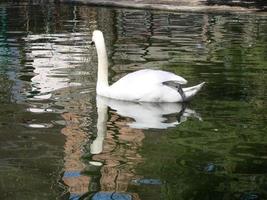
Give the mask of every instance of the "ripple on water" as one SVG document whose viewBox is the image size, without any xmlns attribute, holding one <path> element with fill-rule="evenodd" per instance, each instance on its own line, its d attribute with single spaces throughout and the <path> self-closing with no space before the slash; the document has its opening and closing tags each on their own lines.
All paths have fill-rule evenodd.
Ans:
<svg viewBox="0 0 267 200">
<path fill-rule="evenodd" d="M 161 199 L 232 199 L 253 199 L 266 196 L 266 147 L 265 120 L 266 74 L 266 16 L 256 14 L 174 13 L 145 10 L 132 10 L 74 5 L 36 4 L 32 6 L 24 2 L 23 6 L 0 8 L 0 72 L 1 130 L 0 169 L 2 184 L 2 197 L 6 199 L 36 199 L 40 198 L 57 199 L 62 192 L 56 191 L 60 172 L 69 193 L 69 198 L 77 198 L 95 194 L 94 199 L 108 198 Z M 107 126 L 97 127 L 98 114 L 95 97 L 96 68 L 97 64 L 95 48 L 88 46 L 92 30 L 97 28 L 104 31 L 109 54 L 111 72 L 109 77 L 112 82 L 129 72 L 145 68 L 161 69 L 174 72 L 185 77 L 190 84 L 206 81 L 206 85 L 197 98 L 190 103 L 190 108 L 170 116 L 158 116 L 154 113 L 125 106 L 130 111 L 126 114 L 119 111 L 126 110 L 111 106 L 106 111 Z M 102 147 L 98 154 L 92 154 L 92 143 L 96 140 Z M 158 130 L 170 126 L 158 126 L 162 124 L 172 123 L 171 128 Z M 97 129 L 107 131 L 102 135 L 97 135 Z M 53 192 L 57 195 L 46 197 Z M 17 194 L 11 191 L 22 191 Z"/>
<path fill-rule="evenodd" d="M 36 35 L 30 34 L 26 37 L 24 39 L 27 44 L 27 52 L 26 56 L 25 63 L 26 68 L 21 70 L 20 75 L 21 79 L 24 75 L 29 77 L 27 79 L 23 79 L 24 81 L 29 80 L 29 86 L 28 93 L 32 93 L 33 90 L 36 94 L 32 96 L 32 98 L 41 99 L 47 99 L 52 98 L 52 93 L 56 91 L 64 89 L 64 88 L 77 87 L 83 85 L 76 79 L 77 75 L 70 77 L 70 72 L 76 69 L 75 71 L 79 71 L 78 67 L 83 63 L 86 62 L 86 47 L 84 46 L 87 42 L 83 42 L 83 45 L 80 44 L 83 41 L 88 41 L 84 38 L 88 36 L 83 33 L 66 33 L 64 34 L 40 34 Z M 79 45 L 74 44 L 79 41 Z"/>
</svg>

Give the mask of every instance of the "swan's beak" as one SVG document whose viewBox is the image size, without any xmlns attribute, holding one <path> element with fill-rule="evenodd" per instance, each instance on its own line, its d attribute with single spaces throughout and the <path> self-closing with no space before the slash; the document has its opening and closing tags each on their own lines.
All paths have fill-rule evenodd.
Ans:
<svg viewBox="0 0 267 200">
<path fill-rule="evenodd" d="M 94 41 L 90 41 L 90 45 L 95 45 Z"/>
</svg>

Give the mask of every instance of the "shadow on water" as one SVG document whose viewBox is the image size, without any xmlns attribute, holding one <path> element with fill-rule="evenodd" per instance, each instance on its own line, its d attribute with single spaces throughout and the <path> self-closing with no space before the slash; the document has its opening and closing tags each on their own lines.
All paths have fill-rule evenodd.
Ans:
<svg viewBox="0 0 267 200">
<path fill-rule="evenodd" d="M 6 199 L 199 199 L 266 199 L 266 155 L 267 140 L 265 132 L 266 110 L 266 81 L 267 19 L 263 13 L 237 14 L 175 13 L 145 10 L 133 10 L 57 4 L 32 4 L 25 2 L 0 4 L 0 101 L 2 105 L 0 109 L 0 174 L 1 178 L 0 187 L 1 195 Z M 114 82 L 127 73 L 144 68 L 162 69 L 174 72 L 183 76 L 193 85 L 205 80 L 208 84 L 189 105 L 134 103 L 95 98 L 96 68 L 97 62 L 95 49 L 88 45 L 93 29 L 100 29 L 104 31 L 110 62 L 110 82 Z"/>
</svg>

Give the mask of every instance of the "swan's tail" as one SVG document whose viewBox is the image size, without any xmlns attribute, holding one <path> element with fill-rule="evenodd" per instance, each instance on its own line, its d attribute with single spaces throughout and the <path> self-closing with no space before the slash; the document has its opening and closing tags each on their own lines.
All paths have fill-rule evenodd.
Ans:
<svg viewBox="0 0 267 200">
<path fill-rule="evenodd" d="M 191 100 L 191 98 L 195 96 L 201 89 L 205 83 L 206 82 L 203 82 L 199 84 L 191 87 L 185 88 L 183 88 L 183 90 L 185 94 L 185 101 L 187 101 Z"/>
</svg>

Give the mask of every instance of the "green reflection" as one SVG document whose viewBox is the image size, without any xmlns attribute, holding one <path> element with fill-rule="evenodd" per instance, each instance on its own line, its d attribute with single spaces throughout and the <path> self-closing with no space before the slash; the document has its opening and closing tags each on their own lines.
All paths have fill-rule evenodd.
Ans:
<svg viewBox="0 0 267 200">
<path fill-rule="evenodd" d="M 262 198 L 266 198 L 266 168 L 267 162 L 265 152 L 267 139 L 260 115 L 254 118 L 255 112 L 259 113 L 259 107 L 255 108 L 253 104 L 229 101 L 214 101 L 203 104 L 199 102 L 193 102 L 194 104 L 207 105 L 199 108 L 199 112 L 201 113 L 204 120 L 202 123 L 194 120 L 181 124 L 178 128 L 170 130 L 160 136 L 148 134 L 144 142 L 141 154 L 146 160 L 143 166 L 139 166 L 139 173 L 143 174 L 147 177 L 160 178 L 164 183 L 159 191 L 165 197 L 162 199 L 241 199 L 254 194 Z M 260 113 L 266 113 L 266 108 L 262 108 Z"/>
<path fill-rule="evenodd" d="M 5 199 L 48 199 L 80 197 L 91 197 L 94 193 L 101 192 L 94 198 L 107 196 L 116 189 L 127 197 L 136 195 L 143 199 L 233 199 L 266 198 L 266 156 L 267 140 L 265 132 L 266 113 L 266 74 L 267 30 L 266 15 L 257 13 L 247 14 L 173 13 L 145 10 L 135 10 L 104 8 L 94 8 L 87 6 L 60 5 L 51 3 L 38 5 L 24 4 L 0 9 L 1 16 L 0 45 L 1 56 L 0 65 L 0 102 L 4 105 L 0 108 L 1 138 L 1 179 L 0 192 Z M 109 109 L 107 127 L 108 137 L 103 139 L 105 153 L 95 156 L 97 162 L 91 162 L 90 143 L 94 138 L 97 116 L 94 98 L 96 60 L 93 49 L 85 43 L 91 38 L 91 31 L 96 28 L 101 28 L 105 34 L 111 63 L 111 82 L 116 80 L 126 73 L 143 68 L 151 68 L 168 70 L 182 75 L 193 85 L 202 81 L 208 82 L 203 90 L 189 106 L 200 114 L 203 121 L 191 118 L 176 127 L 165 130 L 150 130 L 132 129 L 126 125 L 133 119 L 121 116 Z M 56 77 L 61 82 L 75 82 L 81 85 L 64 87 L 52 92 L 52 99 L 42 100 L 31 100 L 41 89 L 31 81 L 40 71 L 35 73 L 34 69 L 52 69 L 44 72 L 50 79 L 44 82 L 44 86 Z M 64 60 L 64 67 L 57 71 L 53 70 L 54 62 L 47 66 L 48 57 L 57 54 L 57 60 Z M 27 124 L 41 122 L 51 125 L 48 129 L 28 128 Z M 41 50 L 51 53 L 47 56 Z M 28 112 L 28 107 L 34 112 Z M 66 185 L 62 186 L 62 179 Z"/>
</svg>

